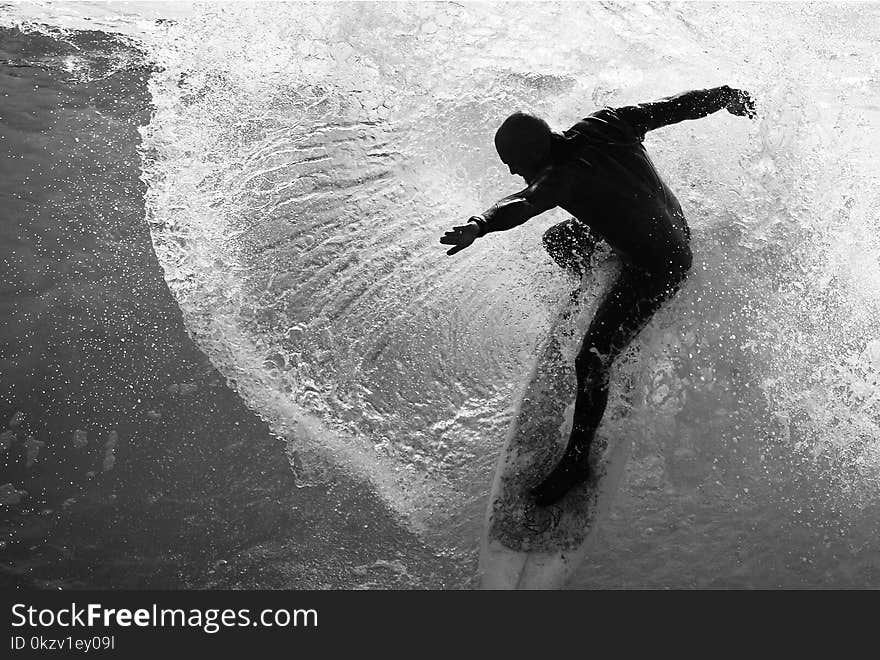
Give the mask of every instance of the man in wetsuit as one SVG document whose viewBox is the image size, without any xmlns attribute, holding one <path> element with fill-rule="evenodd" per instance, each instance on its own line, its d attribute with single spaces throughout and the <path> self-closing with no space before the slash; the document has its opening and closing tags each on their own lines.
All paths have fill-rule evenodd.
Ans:
<svg viewBox="0 0 880 660">
<path fill-rule="evenodd" d="M 574 217 L 547 230 L 543 239 L 546 250 L 559 265 L 582 277 L 590 254 L 598 241 L 603 239 L 623 261 L 622 271 L 599 305 L 575 361 L 578 384 L 572 430 L 565 453 L 553 470 L 532 492 L 539 506 L 553 503 L 589 475 L 588 451 L 607 404 L 610 366 L 666 300 L 676 292 L 691 266 L 690 233 L 679 202 L 658 174 L 643 145 L 646 132 L 681 121 L 700 118 L 725 108 L 736 116 L 756 117 L 753 100 L 747 92 L 726 86 L 689 92 L 645 104 L 598 110 L 559 135 L 540 118 L 517 112 L 506 119 L 495 135 L 495 147 L 512 174 L 522 176 L 528 187 L 495 203 L 490 209 L 445 233 L 439 242 L 453 246 L 446 254 L 454 255 L 490 232 L 509 230 L 558 205 Z"/>
</svg>

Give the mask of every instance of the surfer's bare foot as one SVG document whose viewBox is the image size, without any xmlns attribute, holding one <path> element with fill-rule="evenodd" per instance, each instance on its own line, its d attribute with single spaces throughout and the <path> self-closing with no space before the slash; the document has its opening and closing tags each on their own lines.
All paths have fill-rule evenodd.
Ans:
<svg viewBox="0 0 880 660">
<path fill-rule="evenodd" d="M 559 500 L 574 486 L 588 479 L 590 472 L 588 459 L 589 453 L 589 448 L 574 447 L 566 451 L 562 458 L 549 475 L 537 486 L 531 492 L 539 506 L 548 506 Z"/>
</svg>

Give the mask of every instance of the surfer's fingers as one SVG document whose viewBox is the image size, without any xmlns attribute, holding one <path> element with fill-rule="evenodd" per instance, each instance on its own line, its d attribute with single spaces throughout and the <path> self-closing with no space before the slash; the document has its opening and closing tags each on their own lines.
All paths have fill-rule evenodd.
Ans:
<svg viewBox="0 0 880 660">
<path fill-rule="evenodd" d="M 466 245 L 456 245 L 456 246 L 452 248 L 445 253 L 450 256 L 451 256 L 459 252 L 467 247 Z"/>
<path fill-rule="evenodd" d="M 753 96 L 748 92 L 744 90 L 738 90 L 737 98 L 736 100 L 741 110 L 741 114 L 743 114 L 749 118 L 753 119 L 757 117 L 756 106 Z"/>
<path fill-rule="evenodd" d="M 440 243 L 451 244 L 461 244 L 465 239 L 465 230 L 469 229 L 468 225 L 461 225 L 459 226 L 455 226 L 452 230 L 445 232 L 444 236 L 440 239 Z"/>
</svg>

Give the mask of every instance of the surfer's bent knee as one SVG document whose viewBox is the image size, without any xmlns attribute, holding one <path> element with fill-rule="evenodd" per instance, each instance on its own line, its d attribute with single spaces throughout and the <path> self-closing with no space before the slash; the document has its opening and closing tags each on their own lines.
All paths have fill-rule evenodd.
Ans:
<svg viewBox="0 0 880 660">
<path fill-rule="evenodd" d="M 552 259 L 562 268 L 573 272 L 578 275 L 582 275 L 590 255 L 595 245 L 595 241 L 591 236 L 588 229 L 581 225 L 576 219 L 572 218 L 552 226 L 545 231 L 542 237 L 543 247 Z"/>
<path fill-rule="evenodd" d="M 571 259 L 572 246 L 570 245 L 570 241 L 566 240 L 565 231 L 566 223 L 563 222 L 552 226 L 545 231 L 542 237 L 542 242 L 545 250 L 554 261 L 563 268 L 569 267 L 569 263 Z"/>
<path fill-rule="evenodd" d="M 552 254 L 556 247 L 562 241 L 563 223 L 559 223 L 548 228 L 544 233 L 542 237 L 542 242 L 545 249 L 548 253 Z"/>
<path fill-rule="evenodd" d="M 656 271 L 650 277 L 654 281 L 648 283 L 647 289 L 660 290 L 659 298 L 664 299 L 674 294 L 679 288 L 687 277 L 692 267 L 693 259 L 690 248 L 669 259 L 666 265 L 662 270 Z M 647 297 L 651 298 L 657 294 L 652 294 Z"/>
</svg>

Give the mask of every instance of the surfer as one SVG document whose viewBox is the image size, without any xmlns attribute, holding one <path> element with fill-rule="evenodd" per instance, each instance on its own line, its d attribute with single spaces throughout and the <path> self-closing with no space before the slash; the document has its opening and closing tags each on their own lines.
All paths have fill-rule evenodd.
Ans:
<svg viewBox="0 0 880 660">
<path fill-rule="evenodd" d="M 607 406 L 610 366 L 668 298 L 677 291 L 691 266 L 690 231 L 678 200 L 659 176 L 642 143 L 647 132 L 673 123 L 700 118 L 724 109 L 737 116 L 756 117 L 754 101 L 748 92 L 726 86 L 703 90 L 696 90 L 648 103 L 598 110 L 562 133 L 553 132 L 543 119 L 519 111 L 506 118 L 494 136 L 497 152 L 511 172 L 523 178 L 528 187 L 497 202 L 485 212 L 443 234 L 439 242 L 453 246 L 446 254 L 454 255 L 489 233 L 511 229 L 558 205 L 574 217 L 550 228 L 543 236 L 543 245 L 555 262 L 580 278 L 585 275 L 590 255 L 598 242 L 604 240 L 623 262 L 622 270 L 600 303 L 576 358 L 577 390 L 572 430 L 565 452 L 555 468 L 531 491 L 538 505 L 545 506 L 557 501 L 574 485 L 589 478 L 588 450 Z"/>
</svg>

